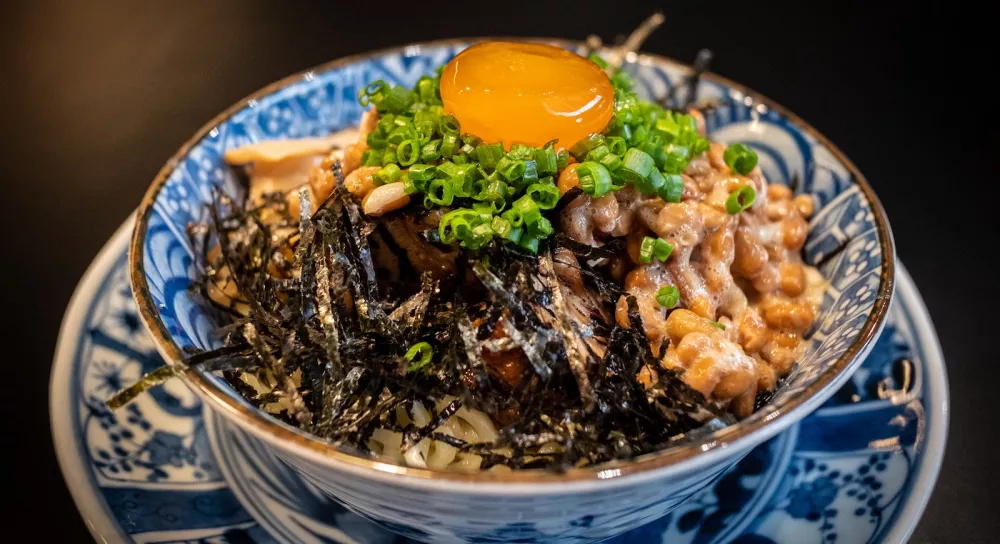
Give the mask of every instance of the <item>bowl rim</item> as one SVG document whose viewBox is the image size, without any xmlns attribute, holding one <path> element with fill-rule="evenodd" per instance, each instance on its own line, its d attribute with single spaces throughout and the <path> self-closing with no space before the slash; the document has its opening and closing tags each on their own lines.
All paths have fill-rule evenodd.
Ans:
<svg viewBox="0 0 1000 544">
<path fill-rule="evenodd" d="M 702 437 L 632 459 L 567 470 L 561 473 L 537 470 L 461 473 L 400 466 L 340 451 L 325 441 L 284 423 L 226 392 L 201 371 L 185 367 L 179 373 L 184 382 L 214 409 L 275 447 L 332 468 L 401 485 L 452 484 L 477 484 L 464 489 L 488 492 L 519 490 L 545 493 L 554 489 L 552 484 L 587 483 L 631 480 L 670 469 L 702 467 L 725 457 L 729 451 L 761 442 L 794 423 L 833 393 L 832 389 L 824 396 L 821 391 L 846 379 L 845 373 L 856 365 L 868 351 L 884 325 L 894 291 L 895 269 L 894 241 L 884 209 L 867 180 L 854 164 L 822 134 L 799 117 L 774 101 L 742 85 L 707 71 L 702 77 L 728 87 L 775 111 L 789 122 L 813 137 L 844 165 L 872 208 L 882 259 L 879 285 L 872 311 L 858 335 L 842 356 L 833 363 L 809 386 L 779 404 L 764 406 L 748 418 Z M 568 47 L 582 47 L 583 41 L 556 38 L 495 36 L 456 38 L 415 42 L 338 58 L 284 77 L 242 98 L 206 123 L 171 156 L 157 174 L 144 196 L 138 209 L 128 254 L 128 269 L 133 295 L 142 321 L 160 354 L 172 366 L 181 365 L 184 355 L 163 324 L 151 295 L 144 271 L 144 243 L 151 214 L 160 191 L 191 149 L 219 125 L 262 98 L 324 72 L 393 53 L 405 54 L 414 48 L 462 45 L 486 40 L 541 41 Z M 686 73 L 694 72 L 690 66 L 660 55 L 639 53 L 638 64 L 661 64 Z"/>
</svg>

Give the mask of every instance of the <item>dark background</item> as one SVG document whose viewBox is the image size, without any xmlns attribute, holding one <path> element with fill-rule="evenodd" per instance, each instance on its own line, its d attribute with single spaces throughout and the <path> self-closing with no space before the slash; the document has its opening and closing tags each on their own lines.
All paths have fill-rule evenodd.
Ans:
<svg viewBox="0 0 1000 544">
<path fill-rule="evenodd" d="M 13 524 L 25 524 L 27 516 L 45 516 L 42 540 L 75 542 L 89 539 L 56 466 L 47 419 L 48 374 L 59 322 L 77 279 L 107 238 L 136 205 L 160 166 L 195 130 L 225 107 L 272 80 L 330 59 L 375 48 L 434 38 L 498 34 L 578 38 L 597 32 L 608 42 L 632 29 L 657 6 L 614 0 L 549 3 L 520 7 L 508 2 L 411 2 L 395 6 L 377 0 L 343 5 L 333 2 L 183 1 L 0 2 L 2 178 L 3 300 L 12 355 L 5 356 L 5 436 L 18 464 L 5 466 L 3 487 L 15 510 Z M 913 542 L 988 542 L 997 541 L 997 480 L 995 394 L 1000 361 L 991 345 L 996 338 L 997 271 L 988 264 L 996 261 L 998 192 L 996 91 L 987 82 L 998 63 L 984 53 L 997 34 L 988 17 L 952 3 L 932 9 L 838 3 L 675 2 L 660 4 L 668 20 L 643 49 L 688 61 L 704 46 L 716 52 L 712 70 L 743 83 L 795 111 L 835 142 L 865 173 L 884 203 L 894 230 L 898 252 L 923 293 L 937 327 L 948 364 L 952 401 L 948 450 L 936 489 Z M 16 405 L 24 416 L 18 422 L 9 417 Z"/>
</svg>

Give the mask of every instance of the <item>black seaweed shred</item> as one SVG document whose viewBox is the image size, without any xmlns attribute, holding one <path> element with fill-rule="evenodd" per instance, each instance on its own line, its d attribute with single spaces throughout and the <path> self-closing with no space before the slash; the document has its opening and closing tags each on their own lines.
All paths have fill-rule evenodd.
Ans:
<svg viewBox="0 0 1000 544">
<path fill-rule="evenodd" d="M 402 431 L 404 449 L 428 437 L 483 457 L 483 469 L 500 463 L 509 467 L 560 470 L 646 454 L 685 437 L 720 415 L 673 371 L 662 370 L 651 387 L 644 387 L 636 377 L 643 364 L 657 365 L 646 339 L 635 300 L 608 276 L 601 262 L 625 251 L 621 239 L 596 248 L 557 235 L 536 255 L 496 242 L 477 252 L 461 251 L 447 289 L 429 275 L 401 274 L 395 282 L 377 276 L 370 239 L 377 231 L 377 220 L 366 218 L 344 187 L 339 163 L 334 163 L 337 187 L 314 212 L 308 198 L 302 199 L 301 217 L 291 217 L 283 199 L 268 199 L 262 207 L 246 207 L 219 193 L 209 211 L 210 223 L 188 229 L 204 260 L 203 280 L 195 289 L 207 301 L 210 284 L 227 274 L 237 287 L 243 311 L 213 301 L 229 324 L 220 328 L 224 347 L 190 356 L 185 364 L 216 371 L 248 402 L 349 452 L 372 455 L 367 441 L 377 427 Z M 603 305 L 601 315 L 613 315 L 618 298 L 627 295 L 630 324 L 626 327 L 595 314 L 583 322 L 567 310 L 567 297 L 575 296 L 557 277 L 554 264 L 578 267 L 588 288 Z M 436 431 L 461 406 L 486 412 L 497 425 L 499 437 L 491 443 L 469 443 Z M 524 362 L 514 383 L 493 371 L 486 354 L 518 355 Z M 424 340 L 435 349 L 431 365 L 407 372 L 406 349 Z M 418 400 L 432 412 L 429 426 L 399 425 L 396 407 L 410 410 Z M 177 372 L 172 368 L 155 372 L 134 388 L 142 389 Z M 556 247 L 568 249 L 577 262 L 553 261 Z M 221 252 L 215 262 L 208 262 L 208 246 L 217 244 Z M 382 244 L 402 262 L 407 256 L 392 244 Z M 131 390 L 113 401 L 116 406 L 138 393 Z M 557 445 L 549 454 L 536 451 L 543 444 Z M 602 357 L 594 352 L 590 339 L 604 347 Z M 439 411 L 434 408 L 444 398 L 455 398 Z"/>
</svg>

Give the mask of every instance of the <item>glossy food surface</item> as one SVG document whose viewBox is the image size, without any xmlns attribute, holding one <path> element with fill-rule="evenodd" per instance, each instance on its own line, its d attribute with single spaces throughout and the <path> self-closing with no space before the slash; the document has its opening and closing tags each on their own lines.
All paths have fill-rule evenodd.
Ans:
<svg viewBox="0 0 1000 544">
<path fill-rule="evenodd" d="M 612 118 L 614 97 L 610 79 L 595 63 L 563 49 L 545 44 L 498 42 L 484 42 L 469 48 L 458 55 L 445 67 L 441 81 L 441 95 L 445 110 L 459 120 L 463 133 L 473 134 L 488 142 L 502 141 L 508 148 L 513 144 L 540 146 L 557 137 L 559 147 L 568 147 L 589 134 L 602 131 Z"/>
</svg>

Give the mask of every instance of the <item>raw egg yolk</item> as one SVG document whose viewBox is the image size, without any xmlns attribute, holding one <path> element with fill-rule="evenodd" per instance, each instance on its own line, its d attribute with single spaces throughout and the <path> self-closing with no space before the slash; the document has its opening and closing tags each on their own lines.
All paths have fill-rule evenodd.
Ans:
<svg viewBox="0 0 1000 544">
<path fill-rule="evenodd" d="M 529 43 L 485 42 L 467 48 L 446 65 L 441 77 L 440 90 L 445 112 L 454 115 L 460 123 L 462 132 L 474 135 L 487 142 L 502 142 L 509 148 L 513 143 L 539 147 L 554 139 L 559 139 L 558 147 L 568 147 L 592 133 L 603 131 L 612 119 L 614 104 L 613 88 L 607 75 L 594 63 L 573 53 L 554 46 Z"/>
</svg>

